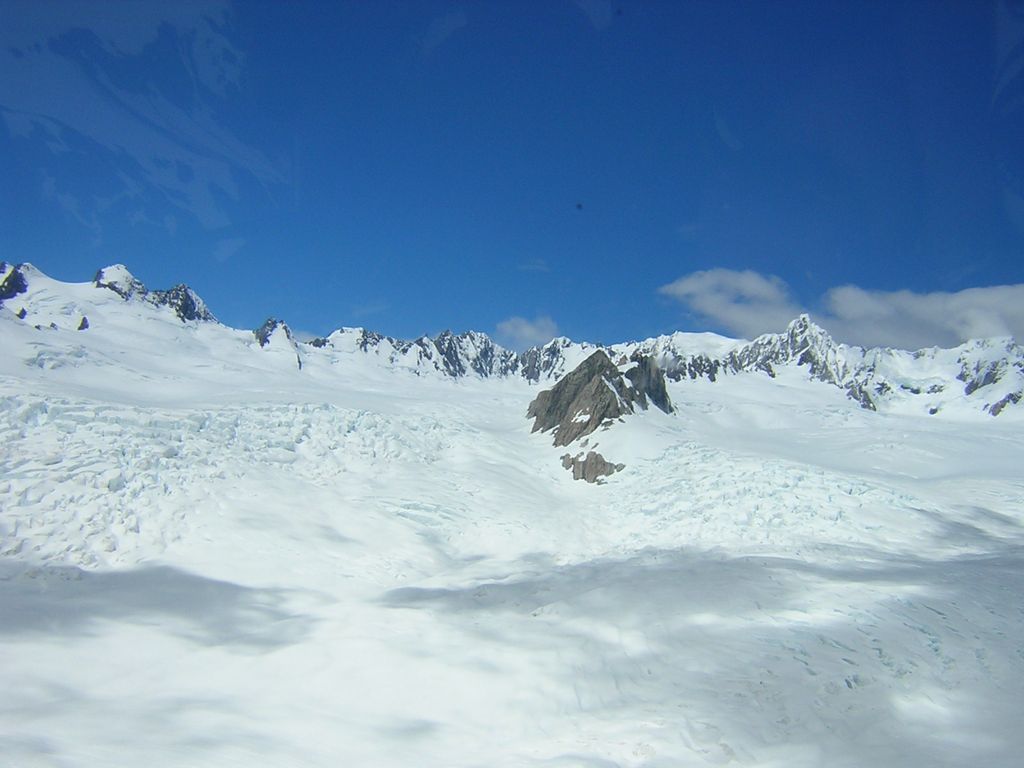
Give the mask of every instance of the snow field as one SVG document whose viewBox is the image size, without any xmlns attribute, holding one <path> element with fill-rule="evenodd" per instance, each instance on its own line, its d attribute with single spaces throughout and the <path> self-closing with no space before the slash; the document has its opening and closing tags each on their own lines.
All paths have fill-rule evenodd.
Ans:
<svg viewBox="0 0 1024 768">
<path fill-rule="evenodd" d="M 96 360 L 117 350 L 90 348 L 73 370 L 37 368 L 0 378 L 0 766 L 561 766 L 565 767 L 1019 765 L 1024 711 L 1024 523 L 1023 439 L 1013 422 L 943 421 L 863 412 L 834 389 L 785 374 L 770 384 L 754 376 L 670 385 L 677 415 L 651 411 L 591 436 L 587 445 L 627 468 L 600 487 L 571 481 L 547 435 L 530 434 L 524 411 L 537 389 L 522 382 L 440 381 L 370 368 L 309 366 L 301 375 L 268 355 L 262 370 L 221 338 L 208 368 L 165 361 L 162 373 L 129 356 L 116 380 Z"/>
</svg>

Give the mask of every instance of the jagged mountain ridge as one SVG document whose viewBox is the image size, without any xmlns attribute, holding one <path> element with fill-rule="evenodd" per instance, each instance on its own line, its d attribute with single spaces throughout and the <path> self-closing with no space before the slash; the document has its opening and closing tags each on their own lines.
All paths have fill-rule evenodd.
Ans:
<svg viewBox="0 0 1024 768">
<path fill-rule="evenodd" d="M 96 287 L 112 290 L 126 300 L 137 297 L 156 306 L 169 306 L 183 322 L 194 321 L 217 322 L 216 318 L 197 294 L 185 284 L 179 284 L 167 290 L 150 291 L 122 265 L 114 265 L 98 271 L 93 281 Z"/>
<path fill-rule="evenodd" d="M 501 347 L 486 334 L 472 331 L 458 334 L 446 331 L 435 337 L 401 340 L 365 329 L 344 327 L 308 342 L 298 342 L 283 321 L 272 318 L 251 333 L 255 348 L 269 352 L 284 348 L 295 367 L 302 370 L 304 360 L 320 354 L 364 354 L 385 364 L 421 375 L 496 377 L 520 377 L 532 383 L 557 381 L 598 349 L 618 363 L 636 354 L 650 358 L 673 381 L 716 381 L 722 377 L 753 373 L 774 378 L 781 369 L 797 368 L 813 379 L 839 388 L 862 407 L 874 411 L 902 402 L 923 413 L 939 414 L 949 402 L 968 401 L 974 409 L 995 416 L 1024 400 L 1024 349 L 1011 338 L 972 340 L 952 349 L 931 348 L 912 352 L 884 348 L 866 349 L 837 342 L 805 314 L 795 319 L 783 333 L 765 334 L 751 341 L 734 340 L 711 334 L 677 333 L 636 342 L 607 345 L 574 342 L 564 337 L 520 353 Z M 169 310 L 184 324 L 220 324 L 201 298 L 184 283 L 167 290 L 149 290 L 121 264 L 98 270 L 91 287 L 109 292 L 128 303 L 140 303 Z M 52 281 L 32 265 L 0 263 L 0 304 L 25 322 L 35 325 L 31 306 L 32 284 L 44 278 L 51 287 L 82 285 Z M 87 332 L 91 322 L 82 311 L 67 327 Z M 73 298 L 69 298 L 61 314 L 70 318 L 75 314 Z M 60 328 L 60 321 L 50 320 L 46 328 Z"/>
</svg>

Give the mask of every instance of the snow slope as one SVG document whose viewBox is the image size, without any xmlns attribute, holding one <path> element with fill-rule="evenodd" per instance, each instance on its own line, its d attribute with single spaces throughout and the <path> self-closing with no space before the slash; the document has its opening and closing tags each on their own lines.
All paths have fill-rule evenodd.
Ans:
<svg viewBox="0 0 1024 768">
<path fill-rule="evenodd" d="M 652 409 L 590 436 L 587 444 L 627 468 L 599 487 L 571 481 L 547 435 L 531 433 L 524 411 L 539 388 L 520 377 L 443 376 L 350 349 L 311 355 L 278 327 L 264 346 L 252 333 L 179 317 L 172 306 L 122 300 L 115 292 L 32 276 L 31 287 L 0 310 L 0 766 L 702 766 L 1019 766 L 1024 712 L 1024 437 L 1014 408 L 995 418 L 970 408 L 934 419 L 916 409 L 871 412 L 801 368 L 669 382 L 675 415 Z"/>
</svg>

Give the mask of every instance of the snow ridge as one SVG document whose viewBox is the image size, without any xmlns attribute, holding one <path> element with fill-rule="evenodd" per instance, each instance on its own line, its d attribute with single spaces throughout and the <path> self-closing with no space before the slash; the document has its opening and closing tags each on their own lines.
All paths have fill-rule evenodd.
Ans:
<svg viewBox="0 0 1024 768">
<path fill-rule="evenodd" d="M 185 284 L 179 284 L 167 290 L 149 291 L 141 281 L 134 277 L 124 265 L 119 264 L 98 270 L 92 283 L 98 288 L 106 288 L 113 291 L 127 301 L 137 297 L 156 306 L 166 306 L 171 308 L 182 322 L 196 321 L 207 322 L 218 322 L 201 297 Z"/>
<path fill-rule="evenodd" d="M 649 358 L 671 381 L 716 381 L 723 376 L 757 373 L 774 379 L 782 370 L 794 369 L 810 379 L 836 387 L 863 408 L 873 411 L 886 409 L 926 414 L 979 412 L 998 417 L 1024 400 L 1024 349 L 1011 338 L 972 340 L 952 349 L 928 349 L 911 352 L 886 348 L 865 349 L 837 342 L 805 313 L 793 320 L 783 333 L 766 334 L 748 342 L 710 334 L 678 333 L 637 342 L 608 345 L 575 342 L 563 337 L 519 353 L 503 348 L 484 333 L 473 331 L 457 334 L 447 330 L 437 336 L 403 340 L 359 328 L 342 327 L 328 335 L 304 343 L 296 341 L 284 322 L 273 318 L 253 332 L 261 350 L 284 346 L 298 369 L 315 359 L 333 366 L 358 356 L 374 360 L 386 367 L 423 376 L 491 378 L 521 378 L 531 383 L 556 382 L 598 350 L 617 361 L 639 355 Z M 203 300 L 184 283 L 167 290 L 149 290 L 120 263 L 97 271 L 91 286 L 115 294 L 125 305 L 169 308 L 181 323 L 220 325 Z M 8 305 L 23 320 L 42 330 L 65 327 L 60 318 L 40 323 L 32 317 L 33 287 L 38 283 L 65 302 L 59 314 L 66 316 L 79 315 L 67 327 L 86 331 L 97 326 L 76 305 L 75 285 L 52 280 L 29 264 L 9 265 L 0 263 L 0 305 Z M 279 327 L 284 329 L 280 345 L 270 344 L 272 332 Z"/>
</svg>

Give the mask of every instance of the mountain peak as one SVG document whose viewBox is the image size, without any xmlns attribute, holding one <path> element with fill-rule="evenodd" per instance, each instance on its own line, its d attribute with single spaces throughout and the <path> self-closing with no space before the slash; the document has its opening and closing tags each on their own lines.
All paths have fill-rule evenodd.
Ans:
<svg viewBox="0 0 1024 768">
<path fill-rule="evenodd" d="M 788 324 L 785 333 L 785 335 L 791 338 L 814 338 L 824 340 L 832 341 L 831 335 L 824 328 L 813 321 L 809 314 L 805 313 L 801 313 Z"/>
<path fill-rule="evenodd" d="M 271 316 L 259 328 L 254 330 L 253 333 L 262 348 L 270 344 L 272 338 L 276 331 L 281 330 L 288 341 L 294 343 L 293 335 L 288 325 L 283 321 Z"/>
<path fill-rule="evenodd" d="M 139 280 L 122 264 L 114 264 L 98 270 L 93 281 L 94 285 L 98 288 L 105 288 L 113 291 L 126 300 L 136 295 L 143 296 L 149 292 L 143 283 Z"/>
<path fill-rule="evenodd" d="M 166 306 L 173 310 L 182 322 L 195 321 L 216 322 L 216 319 L 203 300 L 187 285 L 179 284 L 167 290 L 159 290 L 151 291 L 122 264 L 114 264 L 97 271 L 92 283 L 98 288 L 104 288 L 112 291 L 126 301 L 137 297 L 156 306 Z"/>
</svg>

